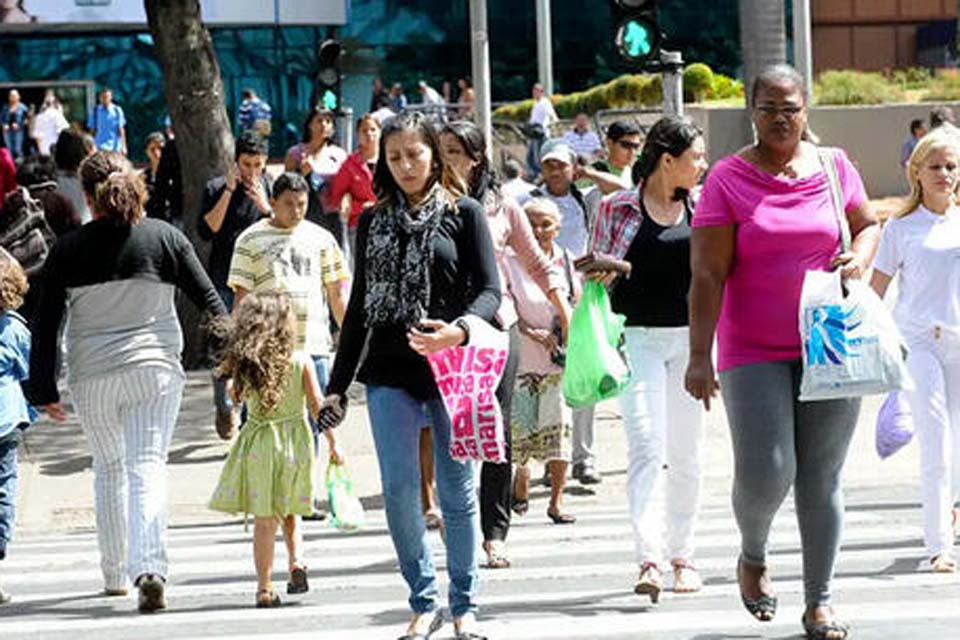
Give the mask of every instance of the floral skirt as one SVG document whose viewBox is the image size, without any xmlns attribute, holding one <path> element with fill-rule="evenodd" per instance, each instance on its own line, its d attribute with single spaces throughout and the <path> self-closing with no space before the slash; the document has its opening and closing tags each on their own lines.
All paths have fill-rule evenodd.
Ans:
<svg viewBox="0 0 960 640">
<path fill-rule="evenodd" d="M 572 412 L 564 400 L 562 392 L 562 373 L 543 374 L 526 373 L 518 375 L 513 397 L 510 423 L 512 440 L 512 458 L 515 463 L 523 465 L 533 459 L 545 462 L 553 460 L 569 461 L 572 453 Z"/>
<path fill-rule="evenodd" d="M 228 513 L 247 513 L 259 517 L 284 517 L 288 515 L 308 515 L 312 513 L 312 503 L 315 459 L 311 429 L 302 415 L 290 418 L 273 420 L 249 419 L 240 431 L 226 461 L 217 486 L 209 503 L 211 509 Z"/>
</svg>

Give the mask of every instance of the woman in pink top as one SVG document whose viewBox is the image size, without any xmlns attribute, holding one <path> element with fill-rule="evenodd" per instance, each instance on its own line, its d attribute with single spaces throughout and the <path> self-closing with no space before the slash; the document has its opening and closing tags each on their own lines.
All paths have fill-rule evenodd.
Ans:
<svg viewBox="0 0 960 640">
<path fill-rule="evenodd" d="M 486 142 L 480 129 L 470 121 L 456 121 L 447 124 L 441 132 L 441 145 L 445 162 L 464 179 L 469 189 L 469 195 L 483 204 L 497 259 L 502 291 L 507 292 L 505 277 L 507 250 L 512 249 L 534 282 L 546 295 L 557 311 L 564 335 L 570 314 L 570 308 L 565 295 L 565 277 L 560 269 L 555 269 L 541 251 L 526 216 L 512 199 L 502 195 L 487 159 Z M 502 464 L 484 463 L 481 474 L 481 523 L 484 535 L 484 549 L 488 556 L 488 566 L 499 569 L 510 565 L 505 554 L 505 541 L 509 528 L 511 507 L 517 502 L 516 511 L 525 510 L 526 495 L 513 500 L 509 429 L 507 429 L 507 462 Z M 496 319 L 501 328 L 510 331 L 510 354 L 497 395 L 504 415 L 510 416 L 513 389 L 517 370 L 519 339 L 516 311 L 511 297 L 504 293 Z"/>
<path fill-rule="evenodd" d="M 755 81 L 750 95 L 758 142 L 719 162 L 708 177 L 695 211 L 691 246 L 690 357 L 685 383 L 687 390 L 708 407 L 718 388 L 711 359 L 712 340 L 717 332 L 720 382 L 733 443 L 735 464 L 733 506 L 742 538 L 737 574 L 743 604 L 760 622 L 773 619 L 777 604 L 766 564 L 767 539 L 774 516 L 793 485 L 803 553 L 805 604 L 803 622 L 808 638 L 835 640 L 846 638 L 849 628 L 837 619 L 830 605 L 830 584 L 839 547 L 843 513 L 840 476 L 859 411 L 858 398 L 803 403 L 797 400 L 802 367 L 798 321 L 799 298 L 805 271 L 841 268 L 845 278 L 860 278 L 871 261 L 880 234 L 858 173 L 842 151 L 819 148 L 804 140 L 807 118 L 803 80 L 791 67 L 780 65 L 766 69 Z M 829 180 L 819 153 L 831 154 L 838 170 L 842 199 L 853 237 L 853 251 L 838 255 L 840 233 Z"/>
<path fill-rule="evenodd" d="M 373 190 L 373 174 L 378 159 L 381 128 L 379 121 L 370 114 L 365 114 L 358 120 L 356 128 L 358 140 L 357 150 L 348 157 L 335 176 L 330 187 L 330 202 L 334 208 L 342 210 L 344 196 L 349 196 L 349 215 L 347 221 L 349 254 L 351 262 L 355 254 L 357 225 L 360 215 L 366 208 L 375 204 L 377 199 Z"/>
</svg>

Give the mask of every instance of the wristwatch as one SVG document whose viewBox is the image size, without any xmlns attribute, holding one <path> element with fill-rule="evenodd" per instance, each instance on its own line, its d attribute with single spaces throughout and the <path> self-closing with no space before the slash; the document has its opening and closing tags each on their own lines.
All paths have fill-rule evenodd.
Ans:
<svg viewBox="0 0 960 640">
<path fill-rule="evenodd" d="M 469 344 L 470 338 L 470 330 L 469 323 L 462 317 L 455 320 L 453 324 L 464 332 L 465 336 L 463 340 L 460 344 L 461 346 Z"/>
</svg>

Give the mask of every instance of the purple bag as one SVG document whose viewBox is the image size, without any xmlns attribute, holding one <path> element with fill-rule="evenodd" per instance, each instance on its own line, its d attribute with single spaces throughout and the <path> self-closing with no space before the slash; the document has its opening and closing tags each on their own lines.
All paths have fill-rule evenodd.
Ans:
<svg viewBox="0 0 960 640">
<path fill-rule="evenodd" d="M 876 449 L 879 456 L 884 459 L 892 455 L 912 439 L 914 432 L 913 418 L 911 409 L 904 394 L 896 391 L 888 395 L 878 414 L 876 426 Z"/>
</svg>

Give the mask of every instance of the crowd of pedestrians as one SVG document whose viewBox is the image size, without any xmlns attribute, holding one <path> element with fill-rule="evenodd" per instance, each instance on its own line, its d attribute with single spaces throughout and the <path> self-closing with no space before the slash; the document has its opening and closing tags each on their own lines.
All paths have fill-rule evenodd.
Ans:
<svg viewBox="0 0 960 640">
<path fill-rule="evenodd" d="M 555 525 L 576 525 L 562 498 L 568 475 L 585 486 L 601 482 L 594 442 L 594 407 L 568 407 L 563 391 L 568 331 L 587 277 L 607 287 L 612 309 L 626 319 L 624 350 L 632 376 L 617 400 L 623 417 L 627 496 L 638 572 L 632 590 L 656 604 L 668 583 L 676 593 L 697 593 L 704 583 L 695 561 L 705 411 L 720 391 L 734 444 L 733 508 L 740 535 L 740 558 L 730 560 L 744 608 L 761 623 L 775 618 L 779 603 L 767 548 L 773 519 L 792 488 L 801 534 L 805 636 L 821 640 L 843 640 L 851 631 L 833 607 L 832 581 L 843 527 L 842 471 L 860 408 L 859 398 L 800 402 L 801 344 L 797 321 L 805 272 L 837 270 L 848 280 L 865 277 L 882 297 L 895 275 L 901 283 L 895 316 L 909 348 L 907 364 L 916 386 L 905 395 L 912 407 L 920 447 L 924 538 L 933 571 L 955 572 L 956 504 L 960 491 L 960 252 L 960 132 L 946 123 L 927 133 L 917 126 L 904 164 L 911 191 L 905 207 L 881 229 L 856 168 L 843 150 L 811 143 L 803 78 L 780 65 L 760 73 L 749 94 L 756 141 L 708 169 L 704 136 L 694 123 L 666 116 L 644 133 L 631 121 L 614 121 L 599 136 L 582 113 L 562 139 L 549 135 L 556 115 L 541 86 L 535 86 L 526 171 L 515 159 L 496 172 L 481 130 L 466 118 L 441 121 L 411 110 L 383 119 L 374 113 L 405 101 L 401 87 L 376 85 L 371 113 L 357 119 L 357 148 L 350 153 L 334 144 L 335 114 L 318 107 L 306 116 L 300 142 L 285 153 L 285 171 L 272 181 L 266 172 L 269 109 L 252 91 L 241 104 L 233 164 L 207 184 L 195 224 L 211 251 L 205 268 L 173 216 L 147 216 L 172 183 L 162 164 L 171 141 L 161 133 L 146 140 L 150 166 L 141 175 L 125 159 L 124 113 L 105 89 L 89 123 L 94 138 L 63 129 L 52 145 L 53 160 L 21 162 L 2 215 L 41 213 L 50 232 L 41 252 L 0 251 L 0 561 L 11 543 L 19 436 L 42 408 L 54 421 L 67 419 L 57 381 L 62 372 L 93 456 L 96 518 L 105 596 L 124 596 L 132 584 L 142 613 L 165 609 L 167 576 L 165 462 L 183 391 L 182 338 L 174 302 L 178 289 L 210 317 L 217 433 L 233 443 L 217 486 L 209 488 L 211 509 L 254 515 L 255 606 L 277 607 L 282 597 L 271 581 L 276 531 L 281 528 L 288 555 L 287 595 L 310 590 L 299 520 L 319 516 L 318 460 L 344 461 L 335 436 L 348 411 L 348 389 L 355 379 L 364 384 L 390 535 L 409 595 L 410 620 L 402 638 L 426 639 L 444 623 L 428 527 L 443 529 L 450 613 L 457 639 L 483 639 L 477 618 L 481 552 L 489 569 L 511 568 L 507 539 L 512 519 L 529 514 L 532 462 L 542 463 L 550 490 L 546 515 Z M 426 356 L 470 342 L 478 321 L 507 333 L 509 349 L 496 395 L 505 423 L 506 460 L 474 466 L 451 455 L 452 425 Z M 5 106 L 0 169 L 19 154 L 22 123 L 16 95 Z M 597 269 L 583 276 L 573 263 L 590 252 L 629 264 L 630 272 Z M 425 102 L 438 92 L 421 82 Z"/>
</svg>

